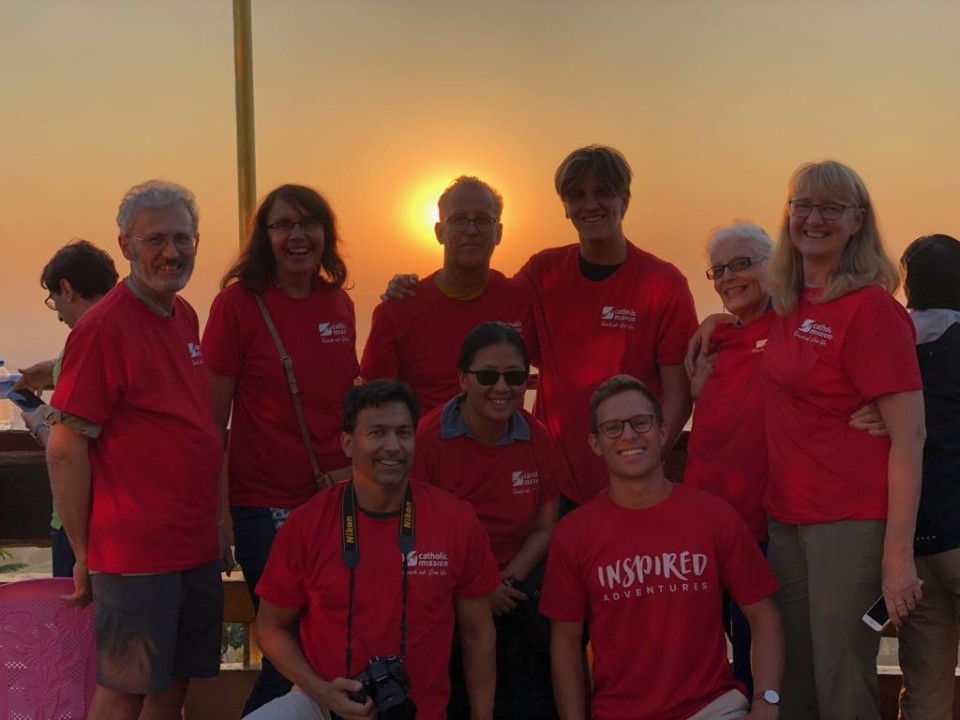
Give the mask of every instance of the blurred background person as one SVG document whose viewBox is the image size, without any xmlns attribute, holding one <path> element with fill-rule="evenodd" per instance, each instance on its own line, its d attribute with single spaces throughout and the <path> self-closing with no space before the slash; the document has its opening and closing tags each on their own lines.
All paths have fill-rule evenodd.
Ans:
<svg viewBox="0 0 960 720">
<path fill-rule="evenodd" d="M 903 720 L 952 718 L 960 620 L 960 242 L 947 235 L 931 235 L 912 242 L 901 257 L 907 303 L 917 332 L 917 353 L 922 378 L 927 437 L 923 452 L 923 479 L 914 546 L 918 577 L 924 581 L 922 598 L 899 630 L 899 658 L 904 684 L 899 705 Z"/>
<path fill-rule="evenodd" d="M 40 284 L 49 294 L 44 303 L 57 313 L 58 319 L 72 329 L 84 314 L 116 285 L 119 276 L 113 261 L 107 253 L 86 240 L 75 240 L 56 252 L 42 270 Z M 51 520 L 51 543 L 52 573 L 54 577 L 72 577 L 75 556 L 55 508 Z M 54 386 L 59 375 L 63 352 L 54 360 L 45 360 L 20 370 L 21 376 L 13 389 L 26 388 L 39 395 L 43 390 Z M 50 431 L 49 418 L 50 406 L 46 404 L 22 414 L 24 424 L 40 445 L 45 448 Z"/>
<path fill-rule="evenodd" d="M 254 590 L 265 565 L 276 532 L 288 512 L 310 499 L 321 488 L 349 475 L 348 461 L 339 444 L 340 409 L 343 398 L 358 376 L 354 304 L 343 288 L 347 276 L 334 214 L 326 200 L 313 189 L 298 185 L 282 185 L 268 194 L 257 209 L 248 240 L 221 282 L 222 291 L 214 299 L 202 341 L 203 358 L 210 370 L 214 416 L 224 437 L 230 420 L 226 473 L 237 560 L 242 569 L 255 609 L 260 604 Z M 290 690 L 290 683 L 264 658 L 261 674 L 244 709 L 244 715 Z M 281 355 L 288 355 L 293 368 L 281 366 Z M 284 350 L 278 349 L 271 323 Z"/>
<path fill-rule="evenodd" d="M 923 400 L 912 325 L 906 311 L 892 296 L 899 283 L 898 271 L 883 250 L 874 207 L 863 181 L 851 168 L 833 161 L 801 165 L 790 179 L 778 243 L 770 262 L 768 281 L 775 313 L 761 366 L 770 465 L 764 507 L 770 519 L 768 559 L 781 586 L 776 595 L 783 617 L 787 651 L 780 718 L 868 719 L 881 717 L 876 661 L 880 637 L 860 619 L 882 590 L 892 621 L 899 625 L 921 596 L 913 554 L 924 431 Z M 851 412 L 875 399 L 890 438 L 857 431 L 848 424 Z"/>
<path fill-rule="evenodd" d="M 423 419 L 417 433 L 417 448 L 412 478 L 441 487 L 472 504 L 490 539 L 491 547 L 502 576 L 502 583 L 491 595 L 497 633 L 497 674 L 494 717 L 539 719 L 556 718 L 550 673 L 549 622 L 536 612 L 543 567 L 558 512 L 558 486 L 567 474 L 565 463 L 543 425 L 521 408 L 530 364 L 526 346 L 517 331 L 501 321 L 478 324 L 463 340 L 457 365 L 461 393 Z M 449 718 L 470 718 L 460 645 L 455 635 L 451 666 L 452 691 L 448 710 Z"/>
</svg>

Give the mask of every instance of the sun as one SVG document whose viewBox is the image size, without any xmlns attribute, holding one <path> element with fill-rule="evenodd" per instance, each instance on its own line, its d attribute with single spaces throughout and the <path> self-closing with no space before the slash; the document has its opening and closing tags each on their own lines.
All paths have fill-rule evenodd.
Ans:
<svg viewBox="0 0 960 720">
<path fill-rule="evenodd" d="M 406 232 L 420 243 L 430 246 L 436 245 L 434 227 L 439 218 L 437 203 L 439 197 L 443 191 L 451 182 L 447 176 L 438 175 L 411 186 L 412 190 L 402 199 L 402 211 Z"/>
</svg>

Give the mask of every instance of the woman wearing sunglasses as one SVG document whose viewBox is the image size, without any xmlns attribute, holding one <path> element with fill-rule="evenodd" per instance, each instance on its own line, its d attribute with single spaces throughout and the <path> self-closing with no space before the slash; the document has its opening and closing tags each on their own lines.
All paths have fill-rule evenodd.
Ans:
<svg viewBox="0 0 960 720">
<path fill-rule="evenodd" d="M 458 375 L 462 392 L 422 420 L 417 433 L 417 450 L 412 477 L 441 487 L 471 503 L 490 537 L 492 550 L 504 582 L 490 596 L 497 629 L 497 683 L 494 717 L 555 718 L 550 678 L 549 625 L 536 611 L 542 568 L 558 513 L 557 488 L 568 473 L 557 449 L 541 424 L 522 408 L 530 362 L 524 342 L 514 329 L 501 322 L 486 322 L 473 329 L 463 341 L 458 362 Z M 450 718 L 468 718 L 461 657 L 456 639 L 451 662 L 451 700 L 448 710 Z"/>
</svg>

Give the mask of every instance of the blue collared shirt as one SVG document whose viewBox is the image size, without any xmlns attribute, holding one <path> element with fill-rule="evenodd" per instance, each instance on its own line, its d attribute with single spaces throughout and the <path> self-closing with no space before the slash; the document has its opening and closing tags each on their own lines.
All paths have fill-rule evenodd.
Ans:
<svg viewBox="0 0 960 720">
<path fill-rule="evenodd" d="M 440 420 L 440 432 L 441 440 L 446 440 L 465 435 L 470 438 L 476 440 L 467 427 L 460 411 L 460 402 L 466 398 L 466 393 L 462 392 L 452 399 L 443 407 Z M 509 420 L 506 432 L 498 440 L 496 445 L 501 446 L 508 445 L 517 440 L 530 442 L 531 436 L 529 424 L 519 411 L 514 411 Z"/>
</svg>

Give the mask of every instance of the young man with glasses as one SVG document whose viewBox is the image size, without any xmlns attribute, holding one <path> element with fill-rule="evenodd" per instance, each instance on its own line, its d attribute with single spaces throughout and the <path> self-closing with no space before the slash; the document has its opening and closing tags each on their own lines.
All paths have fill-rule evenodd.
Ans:
<svg viewBox="0 0 960 720">
<path fill-rule="evenodd" d="M 435 226 L 436 239 L 444 249 L 443 267 L 406 291 L 411 296 L 404 302 L 384 301 L 374 310 L 371 328 L 361 361 L 360 374 L 366 380 L 383 377 L 398 377 L 412 387 L 425 414 L 454 397 L 460 390 L 456 371 L 458 351 L 462 340 L 478 324 L 488 321 L 505 322 L 522 334 L 533 352 L 532 321 L 526 289 L 490 267 L 491 257 L 502 236 L 502 198 L 494 188 L 475 177 L 461 176 L 443 192 L 438 201 L 439 219 Z"/>
<path fill-rule="evenodd" d="M 620 374 L 605 381 L 591 397 L 589 447 L 607 466 L 609 489 L 560 521 L 554 532 L 539 610 L 552 620 L 551 656 L 557 706 L 562 720 L 582 720 L 585 714 L 585 686 L 581 654 L 583 624 L 588 621 L 594 660 L 590 716 L 596 720 L 711 720 L 748 716 L 755 720 L 777 719 L 784 650 L 780 616 L 772 597 L 777 585 L 746 524 L 728 503 L 708 493 L 673 483 L 662 474 L 661 451 L 669 432 L 660 402 L 646 385 L 632 377 Z M 752 705 L 731 673 L 721 616 L 721 594 L 725 588 L 740 605 L 750 624 L 753 642 L 753 669 L 756 692 Z"/>
<path fill-rule="evenodd" d="M 95 603 L 99 679 L 89 717 L 131 720 L 140 717 L 178 719 L 190 677 L 213 677 L 219 673 L 223 594 L 220 571 L 230 555 L 217 513 L 221 444 L 211 411 L 209 381 L 199 344 L 197 313 L 178 295 L 192 274 L 196 255 L 198 214 L 192 192 L 178 185 L 153 180 L 128 190 L 118 210 L 119 247 L 130 264 L 130 275 L 89 310 L 67 339 L 61 373 L 51 402 L 53 423 L 46 447 L 54 501 L 76 555 L 72 603 Z"/>
</svg>

